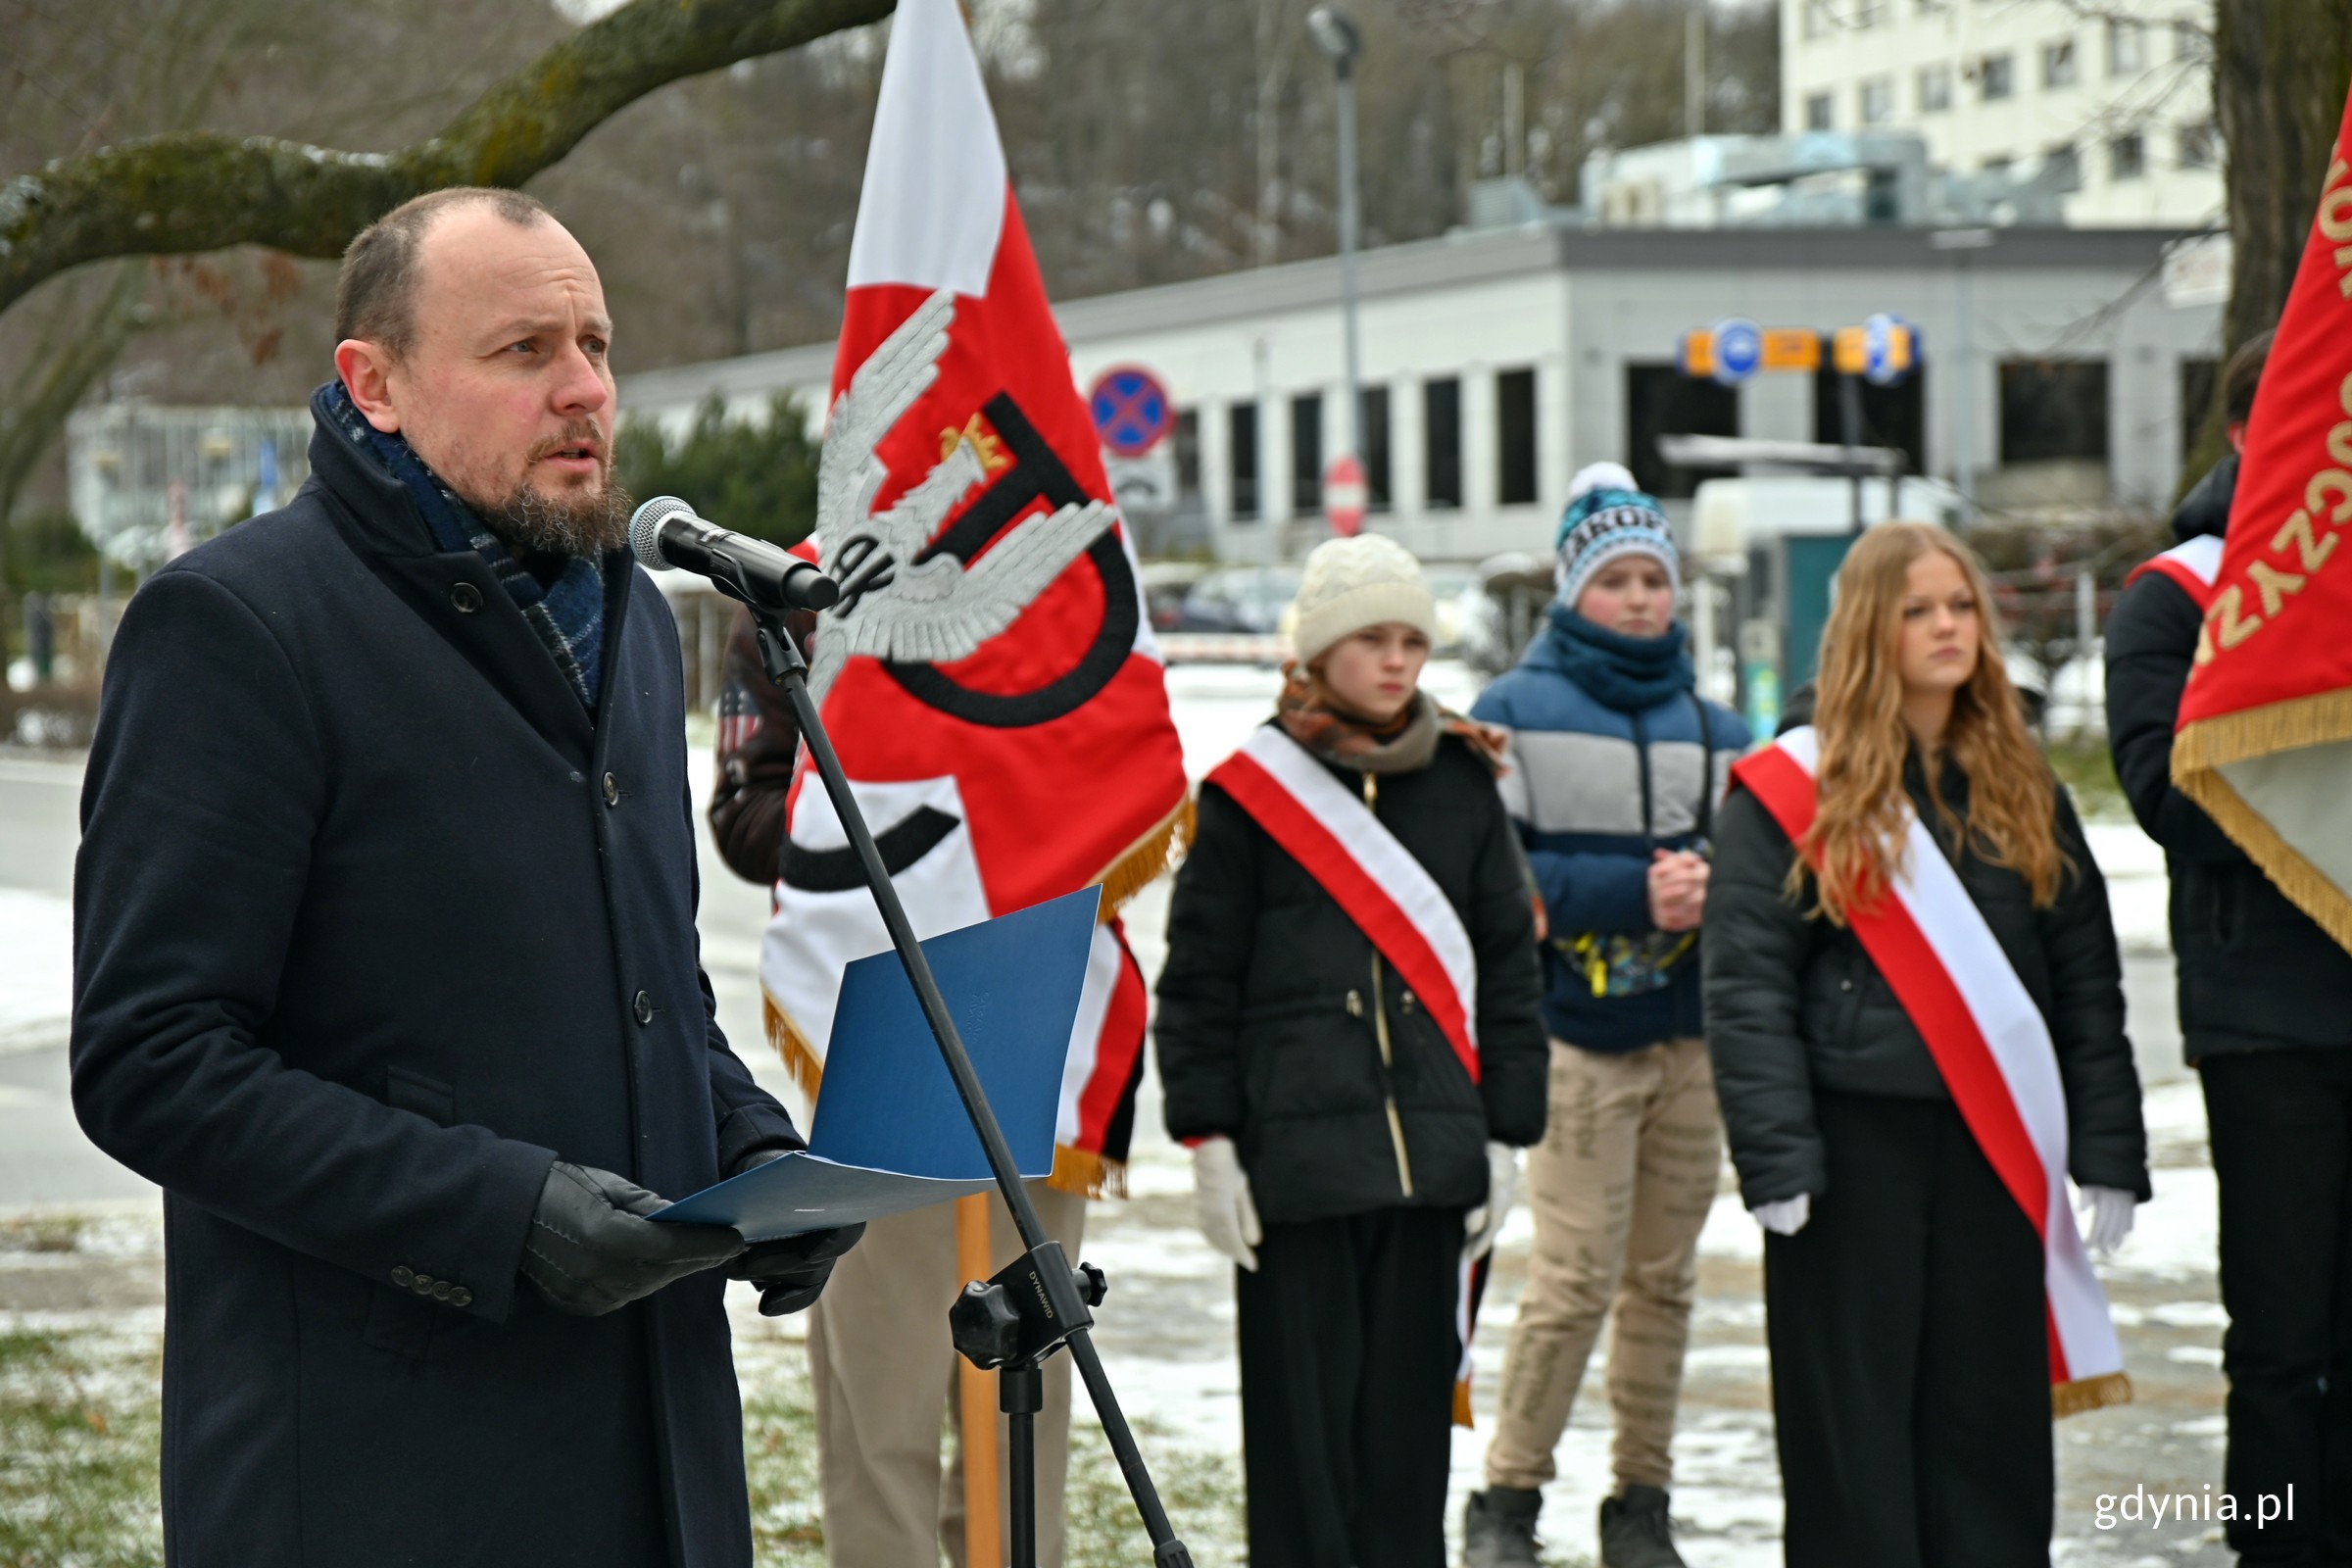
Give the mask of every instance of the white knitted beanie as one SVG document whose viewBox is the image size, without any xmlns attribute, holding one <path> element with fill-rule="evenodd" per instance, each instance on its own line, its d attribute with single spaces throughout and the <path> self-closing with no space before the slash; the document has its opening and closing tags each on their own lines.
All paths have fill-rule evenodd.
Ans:
<svg viewBox="0 0 2352 1568">
<path fill-rule="evenodd" d="M 1417 628 L 1434 641 L 1437 634 L 1435 602 L 1413 555 L 1385 535 L 1361 534 L 1325 541 L 1307 556 L 1296 604 L 1295 655 L 1301 663 L 1309 663 L 1348 635 L 1386 622 L 1399 622 Z"/>
</svg>

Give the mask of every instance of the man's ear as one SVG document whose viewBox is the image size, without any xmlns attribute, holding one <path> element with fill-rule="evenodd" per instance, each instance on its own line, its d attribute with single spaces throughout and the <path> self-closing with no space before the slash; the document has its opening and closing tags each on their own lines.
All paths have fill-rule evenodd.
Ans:
<svg viewBox="0 0 2352 1568">
<path fill-rule="evenodd" d="M 347 339 L 338 344 L 333 354 L 334 365 L 354 404 L 374 429 L 387 434 L 398 433 L 402 423 L 391 399 L 390 380 L 395 366 L 392 357 L 382 345 L 360 339 Z"/>
</svg>

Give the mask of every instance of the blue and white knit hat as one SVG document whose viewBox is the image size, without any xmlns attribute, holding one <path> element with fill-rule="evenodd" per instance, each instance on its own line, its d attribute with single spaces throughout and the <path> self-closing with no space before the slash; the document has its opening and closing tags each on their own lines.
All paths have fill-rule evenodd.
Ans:
<svg viewBox="0 0 2352 1568">
<path fill-rule="evenodd" d="M 1582 469 L 1571 482 L 1570 497 L 1555 539 L 1555 578 L 1559 601 L 1572 610 L 1585 585 L 1605 563 L 1630 554 L 1646 554 L 1664 565 L 1671 591 L 1680 594 L 1679 559 L 1669 522 L 1655 500 L 1640 490 L 1629 471 L 1615 463 L 1598 463 Z"/>
</svg>

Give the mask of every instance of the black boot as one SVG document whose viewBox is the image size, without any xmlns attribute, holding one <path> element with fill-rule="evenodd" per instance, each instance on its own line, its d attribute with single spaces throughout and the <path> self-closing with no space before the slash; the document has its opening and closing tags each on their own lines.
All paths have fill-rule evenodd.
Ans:
<svg viewBox="0 0 2352 1568">
<path fill-rule="evenodd" d="M 1536 1523 L 1542 1500 L 1540 1491 L 1495 1487 L 1469 1495 L 1464 1512 L 1463 1568 L 1538 1568 Z"/>
<path fill-rule="evenodd" d="M 1604 1499 L 1599 1506 L 1600 1568 L 1688 1568 L 1673 1543 L 1668 1516 L 1668 1494 L 1659 1488 L 1629 1484 L 1621 1496 Z"/>
</svg>

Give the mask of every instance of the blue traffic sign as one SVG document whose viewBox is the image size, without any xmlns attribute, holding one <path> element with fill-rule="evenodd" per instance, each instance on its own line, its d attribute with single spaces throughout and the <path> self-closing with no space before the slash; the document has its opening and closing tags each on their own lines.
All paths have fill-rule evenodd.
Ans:
<svg viewBox="0 0 2352 1568">
<path fill-rule="evenodd" d="M 1863 321 L 1864 359 L 1862 373 L 1873 385 L 1891 385 L 1903 379 L 1920 363 L 1918 330 L 1890 313 L 1876 313 Z"/>
<path fill-rule="evenodd" d="M 1736 386 L 1755 374 L 1763 363 L 1763 334 L 1755 322 L 1742 318 L 1730 318 L 1718 323 L 1713 330 L 1713 377 L 1722 384 Z"/>
<path fill-rule="evenodd" d="M 1143 457 L 1166 438 L 1173 424 L 1173 415 L 1165 389 L 1153 374 L 1134 366 L 1109 368 L 1096 379 L 1089 396 L 1090 416 L 1103 447 L 1118 458 Z"/>
</svg>

